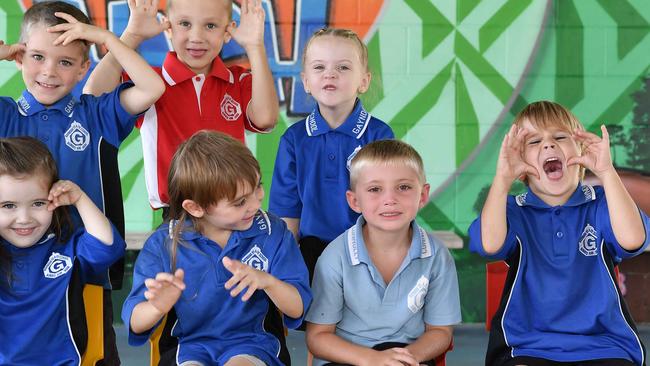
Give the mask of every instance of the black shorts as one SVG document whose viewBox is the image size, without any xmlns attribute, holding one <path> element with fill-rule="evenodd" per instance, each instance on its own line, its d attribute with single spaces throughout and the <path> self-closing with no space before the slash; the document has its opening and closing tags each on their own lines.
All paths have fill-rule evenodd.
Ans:
<svg viewBox="0 0 650 366">
<path fill-rule="evenodd" d="M 394 342 L 384 342 L 386 343 L 381 343 L 376 345 L 372 348 L 375 350 L 381 351 L 386 350 L 391 348 L 400 347 L 402 348 L 407 346 L 408 344 L 404 343 Z M 435 360 L 430 360 L 425 362 L 421 362 L 420 365 L 432 366 L 436 366 L 436 364 Z M 338 363 L 328 363 L 323 366 L 352 366 L 350 365 Z"/>
</svg>

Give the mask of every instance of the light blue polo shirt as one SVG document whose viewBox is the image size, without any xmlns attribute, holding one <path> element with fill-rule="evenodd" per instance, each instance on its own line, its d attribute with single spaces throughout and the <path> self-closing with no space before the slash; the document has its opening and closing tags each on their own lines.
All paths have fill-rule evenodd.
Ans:
<svg viewBox="0 0 650 366">
<path fill-rule="evenodd" d="M 326 242 L 331 241 L 354 224 L 359 215 L 349 208 L 345 195 L 349 187 L 349 165 L 352 158 L 362 147 L 374 140 L 394 139 L 394 133 L 388 125 L 380 120 L 371 116 L 363 107 L 361 101 L 357 100 L 355 107 L 342 125 L 332 130 L 317 108 L 304 120 L 294 123 L 283 135 L 279 144 L 270 192 L 269 211 L 281 217 L 300 218 L 299 238 L 314 236 Z"/>
<path fill-rule="evenodd" d="M 312 285 L 314 300 L 304 320 L 318 324 L 336 324 L 336 335 L 355 344 L 370 347 L 383 342 L 393 342 L 412 343 L 425 332 L 425 324 L 436 326 L 447 326 L 460 323 L 461 319 L 458 284 L 454 261 L 446 247 L 439 241 L 424 231 L 414 220 L 411 225 L 413 234 L 410 248 L 399 269 L 389 284 L 385 283 L 380 273 L 370 259 L 361 231 L 365 221 L 361 215 L 353 226 L 328 245 L 318 260 Z M 315 365 L 323 365 L 326 361 L 315 359 Z"/>
</svg>

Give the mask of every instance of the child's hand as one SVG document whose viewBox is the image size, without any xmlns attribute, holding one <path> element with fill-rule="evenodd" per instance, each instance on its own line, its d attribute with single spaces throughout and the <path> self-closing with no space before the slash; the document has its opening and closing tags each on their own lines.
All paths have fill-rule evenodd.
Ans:
<svg viewBox="0 0 650 366">
<path fill-rule="evenodd" d="M 226 282 L 224 286 L 227 290 L 231 290 L 229 294 L 233 297 L 238 296 L 243 290 L 247 288 L 246 292 L 242 297 L 242 301 L 247 301 L 254 293 L 258 289 L 266 289 L 271 283 L 272 276 L 265 272 L 258 270 L 239 261 L 224 257 L 222 261 L 226 269 L 234 275 Z"/>
<path fill-rule="evenodd" d="M 128 5 L 130 12 L 130 14 L 126 28 L 124 33 L 144 40 L 152 38 L 170 27 L 169 21 L 160 22 L 157 17 L 159 0 L 128 0 Z"/>
<path fill-rule="evenodd" d="M 167 314 L 178 300 L 182 292 L 185 288 L 184 279 L 184 271 L 181 269 L 177 269 L 174 274 L 163 272 L 157 274 L 155 279 L 149 278 L 144 281 L 147 290 L 144 295 L 148 302 L 163 314 Z"/>
<path fill-rule="evenodd" d="M 242 0 L 241 5 L 241 13 L 239 26 L 230 26 L 226 29 L 232 36 L 235 41 L 245 49 L 251 47 L 264 46 L 264 29 L 265 13 L 260 0 Z"/>
<path fill-rule="evenodd" d="M 601 177 L 603 173 L 609 172 L 614 170 L 610 150 L 609 135 L 605 126 L 601 124 L 602 138 L 592 133 L 581 130 L 574 131 L 574 138 L 583 144 L 582 156 L 570 157 L 567 162 L 567 165 L 572 165 L 579 164 L 593 172 L 596 176 Z"/>
<path fill-rule="evenodd" d="M 510 185 L 516 178 L 523 179 L 528 174 L 540 178 L 539 174 L 536 168 L 524 161 L 523 156 L 524 139 L 529 130 L 517 128 L 514 124 L 504 138 L 501 147 L 497 164 L 496 174 L 507 180 Z"/>
<path fill-rule="evenodd" d="M 109 37 L 113 37 L 117 38 L 113 33 L 95 26 L 79 22 L 76 18 L 66 13 L 60 12 L 55 12 L 55 16 L 56 16 L 67 21 L 66 23 L 59 24 L 48 28 L 47 31 L 55 33 L 62 32 L 62 34 L 54 40 L 53 44 L 65 46 L 76 40 L 82 40 L 101 45 L 105 44 Z"/>
<path fill-rule="evenodd" d="M 5 41 L 0 40 L 0 60 L 4 60 L 11 61 L 15 60 L 16 56 L 25 51 L 25 44 L 14 44 L 8 45 L 3 42 Z"/>
<path fill-rule="evenodd" d="M 371 366 L 402 366 L 406 365 L 413 366 L 419 366 L 419 364 L 410 351 L 405 348 L 396 347 L 382 351 L 374 351 L 372 357 L 369 358 L 364 365 Z"/>
<path fill-rule="evenodd" d="M 50 202 L 48 205 L 48 210 L 52 211 L 58 207 L 68 205 L 75 205 L 84 194 L 80 187 L 71 181 L 65 180 L 58 180 L 52 187 L 49 192 L 48 199 Z"/>
</svg>

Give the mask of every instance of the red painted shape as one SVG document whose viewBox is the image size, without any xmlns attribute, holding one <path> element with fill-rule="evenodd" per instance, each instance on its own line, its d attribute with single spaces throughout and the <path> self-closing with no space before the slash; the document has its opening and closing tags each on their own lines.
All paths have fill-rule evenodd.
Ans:
<svg viewBox="0 0 650 366">
<path fill-rule="evenodd" d="M 365 39 L 377 19 L 384 4 L 384 0 L 331 0 L 329 17 L 330 21 L 330 27 L 339 28 L 345 28 L 353 30 L 361 39 Z"/>
</svg>

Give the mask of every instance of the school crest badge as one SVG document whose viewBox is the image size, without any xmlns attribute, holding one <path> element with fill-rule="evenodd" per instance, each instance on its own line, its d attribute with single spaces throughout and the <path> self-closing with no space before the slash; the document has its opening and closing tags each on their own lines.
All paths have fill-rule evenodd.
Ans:
<svg viewBox="0 0 650 366">
<path fill-rule="evenodd" d="M 589 224 L 587 224 L 584 229 L 581 236 L 579 243 L 579 249 L 582 254 L 586 256 L 597 256 L 597 234 L 595 229 Z"/>
<path fill-rule="evenodd" d="M 43 269 L 44 275 L 46 278 L 50 278 L 52 279 L 57 278 L 67 273 L 72 267 L 72 261 L 70 257 L 54 252 L 53 252 L 50 257 L 47 263 Z"/>
<path fill-rule="evenodd" d="M 90 140 L 90 135 L 88 131 L 77 121 L 73 121 L 70 126 L 68 130 L 64 133 L 65 141 L 67 146 L 74 151 L 84 151 L 89 144 Z"/>
<path fill-rule="evenodd" d="M 252 267 L 261 271 L 268 272 L 268 259 L 264 255 L 259 247 L 256 244 L 242 259 L 242 263 L 246 264 Z"/>
<path fill-rule="evenodd" d="M 221 114 L 224 119 L 228 121 L 236 121 L 240 117 L 242 113 L 240 104 L 235 100 L 228 94 L 225 94 L 221 101 L 220 106 Z"/>
<path fill-rule="evenodd" d="M 409 291 L 407 302 L 408 300 L 408 307 L 411 312 L 415 313 L 423 307 L 425 300 L 426 295 L 428 291 L 429 280 L 425 277 L 421 276 L 418 280 L 416 284 L 410 292 Z"/>
</svg>

